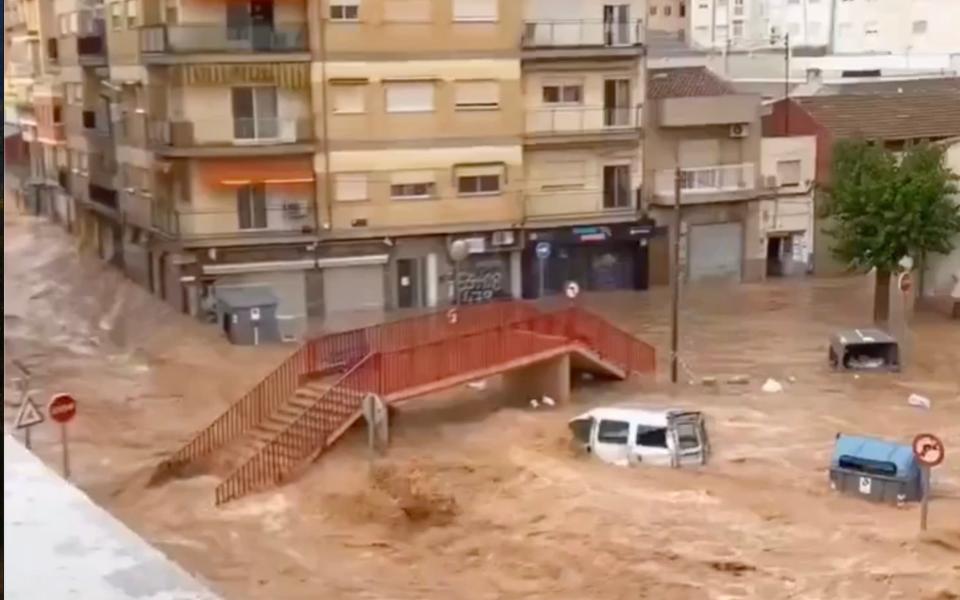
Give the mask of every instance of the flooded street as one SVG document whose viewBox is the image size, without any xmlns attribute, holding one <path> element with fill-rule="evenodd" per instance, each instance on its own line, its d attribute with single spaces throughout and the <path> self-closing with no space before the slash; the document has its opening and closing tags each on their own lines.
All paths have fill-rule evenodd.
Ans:
<svg viewBox="0 0 960 600">
<path fill-rule="evenodd" d="M 362 430 L 353 431 L 298 481 L 281 489 L 214 508 L 214 477 L 201 476 L 146 488 L 151 469 L 268 373 L 293 347 L 245 348 L 228 345 L 215 329 L 176 313 L 112 269 L 74 249 L 73 240 L 56 226 L 8 212 L 4 235 L 5 417 L 9 428 L 19 396 L 13 378 L 27 375 L 37 402 L 64 390 L 78 399 L 78 416 L 71 431 L 73 481 L 116 516 L 229 599 L 440 599 L 661 599 L 946 600 L 960 598 L 960 324 L 921 314 L 913 320 L 903 373 L 854 376 L 829 371 L 826 348 L 831 332 L 869 324 L 871 291 L 865 279 L 791 281 L 687 290 L 683 301 L 682 354 L 686 383 L 673 389 L 668 383 L 669 291 L 588 296 L 582 302 L 658 348 L 658 380 L 578 384 L 572 405 L 549 410 L 509 407 L 495 386 L 402 406 L 394 422 L 389 455 L 371 466 Z M 702 469 L 618 468 L 576 457 L 569 448 L 566 420 L 589 406 L 628 400 L 653 407 L 686 406 L 706 412 L 715 455 Z M 839 496 L 828 489 L 827 469 L 835 433 L 866 434 L 906 442 L 922 430 L 936 433 L 945 441 L 947 458 L 934 472 L 929 532 L 919 534 L 919 507 L 896 508 Z M 57 431 L 47 422 L 34 433 L 33 450 L 59 470 Z M 929 412 L 906 404 L 911 392 L 931 398 Z M 759 389 L 768 376 L 784 384 L 783 393 L 767 394 Z M 751 377 L 745 386 L 724 383 L 732 374 Z M 706 375 L 719 378 L 717 387 L 698 384 Z"/>
</svg>

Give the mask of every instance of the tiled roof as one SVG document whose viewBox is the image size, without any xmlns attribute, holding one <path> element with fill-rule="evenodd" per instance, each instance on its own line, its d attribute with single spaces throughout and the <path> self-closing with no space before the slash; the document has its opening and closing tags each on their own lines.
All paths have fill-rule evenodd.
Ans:
<svg viewBox="0 0 960 600">
<path fill-rule="evenodd" d="M 716 96 L 737 94 L 734 88 L 725 81 L 704 67 L 681 67 L 683 68 L 655 69 L 650 71 L 649 86 L 647 97 L 651 99 Z"/>
<path fill-rule="evenodd" d="M 804 97 L 793 99 L 838 138 L 860 136 L 872 139 L 898 140 L 920 138 L 941 138 L 960 135 L 960 89 L 955 92 L 933 92 L 910 94 L 876 94 L 872 95 L 850 94 Z"/>
<path fill-rule="evenodd" d="M 954 92 L 960 92 L 960 77 L 930 77 L 905 80 L 868 81 L 848 83 L 825 83 L 816 91 L 814 95 L 895 94 L 916 94 Z"/>
</svg>

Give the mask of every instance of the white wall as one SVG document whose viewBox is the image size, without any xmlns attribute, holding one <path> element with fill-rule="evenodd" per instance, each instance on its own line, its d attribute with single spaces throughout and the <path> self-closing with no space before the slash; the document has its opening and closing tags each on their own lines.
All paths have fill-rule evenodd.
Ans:
<svg viewBox="0 0 960 600">
<path fill-rule="evenodd" d="M 179 23 L 184 24 L 214 24 L 226 26 L 226 0 L 179 0 Z M 284 24 L 302 23 L 306 18 L 305 6 L 306 2 L 281 2 L 274 2 L 274 22 L 279 25 Z"/>
<path fill-rule="evenodd" d="M 957 285 L 953 277 L 960 274 L 960 234 L 954 238 L 954 250 L 948 255 L 938 255 L 929 257 L 929 267 L 925 276 L 925 294 L 930 295 L 949 293 Z M 946 163 L 955 173 L 960 174 L 960 139 L 948 148 L 946 155 Z M 956 198 L 957 203 L 960 204 L 960 193 Z"/>
<path fill-rule="evenodd" d="M 189 121 L 194 123 L 193 129 L 195 141 L 199 144 L 222 142 L 231 142 L 234 136 L 231 91 L 231 87 L 225 86 L 197 86 L 171 88 L 169 117 L 171 121 Z M 310 102 L 308 94 L 303 91 L 281 88 L 277 90 L 277 111 L 281 133 L 295 132 L 296 120 L 310 118 Z"/>
</svg>

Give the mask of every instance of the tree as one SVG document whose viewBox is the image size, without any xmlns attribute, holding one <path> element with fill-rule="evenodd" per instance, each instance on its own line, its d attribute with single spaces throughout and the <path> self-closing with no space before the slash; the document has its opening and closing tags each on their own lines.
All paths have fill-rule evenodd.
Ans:
<svg viewBox="0 0 960 600">
<path fill-rule="evenodd" d="M 835 239 L 834 255 L 853 269 L 876 269 L 876 283 L 874 300 L 874 320 L 880 324 L 889 318 L 889 291 L 891 275 L 900 269 L 899 263 L 906 255 L 922 262 L 928 253 L 949 253 L 953 248 L 952 239 L 960 230 L 960 208 L 951 197 L 957 190 L 956 182 L 958 178 L 944 163 L 944 152 L 941 147 L 924 143 L 909 146 L 901 156 L 863 140 L 840 140 L 834 145 L 832 177 L 824 212 L 833 222 L 825 231 Z"/>
</svg>

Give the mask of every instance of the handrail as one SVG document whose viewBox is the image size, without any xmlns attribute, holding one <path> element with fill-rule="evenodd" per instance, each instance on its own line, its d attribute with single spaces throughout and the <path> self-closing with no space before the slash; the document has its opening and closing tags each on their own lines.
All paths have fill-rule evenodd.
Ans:
<svg viewBox="0 0 960 600">
<path fill-rule="evenodd" d="M 217 486 L 215 493 L 217 506 L 239 497 L 262 484 L 277 483 L 310 456 L 327 445 L 329 435 L 348 422 L 358 418 L 363 394 L 377 388 L 376 380 L 379 370 L 375 368 L 379 355 L 369 354 L 358 362 L 330 387 L 308 408 L 302 411 L 295 419 Z"/>
<path fill-rule="evenodd" d="M 315 347 L 312 343 L 302 346 L 235 403 L 179 450 L 157 467 L 153 480 L 158 480 L 197 459 L 208 454 L 231 441 L 264 419 L 289 398 L 300 384 L 302 377 L 316 369 Z"/>
</svg>

